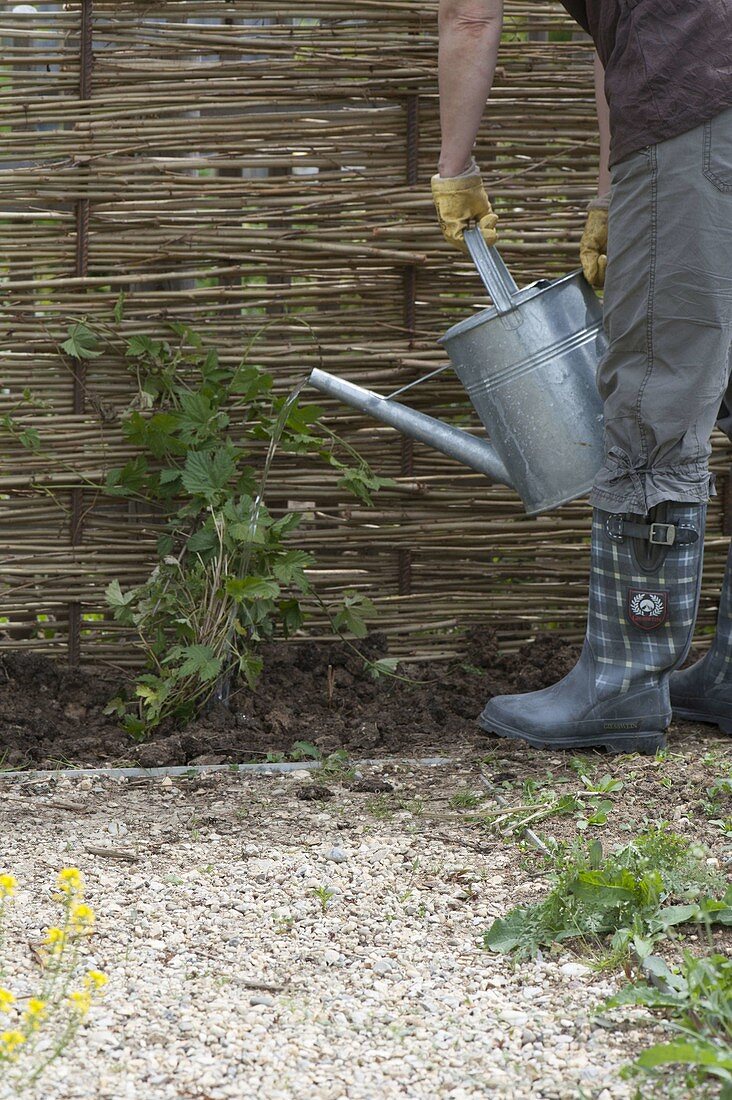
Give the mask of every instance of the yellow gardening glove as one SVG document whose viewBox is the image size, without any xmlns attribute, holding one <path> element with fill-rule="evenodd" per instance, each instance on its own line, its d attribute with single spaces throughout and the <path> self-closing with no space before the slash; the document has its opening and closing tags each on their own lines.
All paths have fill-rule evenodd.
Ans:
<svg viewBox="0 0 732 1100">
<path fill-rule="evenodd" d="M 610 193 L 591 201 L 588 205 L 588 210 L 585 228 L 580 243 L 580 260 L 585 277 L 593 287 L 599 288 L 604 286 L 607 263 L 608 212 Z"/>
<path fill-rule="evenodd" d="M 445 239 L 467 254 L 468 250 L 463 238 L 463 231 L 470 226 L 471 220 L 475 220 L 487 244 L 494 245 L 497 239 L 496 226 L 498 219 L 492 208 L 483 184 L 479 168 L 473 159 L 469 169 L 455 177 L 442 177 L 438 174 L 431 176 L 431 190 L 441 229 Z"/>
</svg>

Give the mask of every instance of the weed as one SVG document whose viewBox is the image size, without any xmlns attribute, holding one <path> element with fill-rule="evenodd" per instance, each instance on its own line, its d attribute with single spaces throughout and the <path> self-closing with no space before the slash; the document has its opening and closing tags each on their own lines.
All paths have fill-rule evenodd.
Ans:
<svg viewBox="0 0 732 1100">
<path fill-rule="evenodd" d="M 459 809 L 471 809 L 476 807 L 485 801 L 486 796 L 485 792 L 478 792 L 472 791 L 467 788 L 457 792 L 450 798 L 449 803 L 452 808 Z"/>
<path fill-rule="evenodd" d="M 586 774 L 580 774 L 580 779 L 590 794 L 594 794 L 613 793 L 621 791 L 624 787 L 623 781 L 615 779 L 607 772 L 599 779 L 592 781 L 588 778 Z"/>
<path fill-rule="evenodd" d="M 730 766 L 730 754 L 728 749 L 723 750 L 717 749 L 710 749 L 702 756 L 701 761 L 702 765 L 713 770 L 729 770 Z"/>
<path fill-rule="evenodd" d="M 320 764 L 320 775 L 327 778 L 344 780 L 353 778 L 354 770 L 348 763 L 348 752 L 344 749 L 339 749 L 325 756 L 319 747 L 307 741 L 298 740 L 294 742 L 288 753 L 267 753 L 267 763 L 277 763 L 286 760 L 293 762 L 305 762 L 312 759 Z"/>
<path fill-rule="evenodd" d="M 391 817 L 397 807 L 392 797 L 386 794 L 380 794 L 366 801 L 365 806 L 366 811 L 376 818 L 381 820 Z"/>
<path fill-rule="evenodd" d="M 416 817 L 422 816 L 425 810 L 425 805 L 424 800 L 417 797 L 412 799 L 396 798 L 396 808 L 401 811 L 407 812 Z"/>
<path fill-rule="evenodd" d="M 495 920 L 485 935 L 485 946 L 500 952 L 515 952 L 521 956 L 534 954 L 541 946 L 581 937 L 594 940 L 612 934 L 611 947 L 618 956 L 628 951 L 634 937 L 652 936 L 665 933 L 672 926 L 683 923 L 732 923 L 732 887 L 721 901 L 701 896 L 704 888 L 724 888 L 724 880 L 704 864 L 705 848 L 689 845 L 687 839 L 662 828 L 650 830 L 605 857 L 599 841 L 565 850 L 559 855 L 560 866 L 553 888 L 543 901 L 531 907 L 513 909 L 506 918 Z M 683 899 L 687 904 L 663 907 L 672 897 Z"/>
<path fill-rule="evenodd" d="M 705 814 L 710 817 L 720 815 L 726 807 L 730 805 L 730 799 L 732 799 L 732 778 L 719 778 L 711 787 L 706 790 L 706 798 L 702 804 L 702 809 Z"/>
<path fill-rule="evenodd" d="M 678 1035 L 670 1041 L 657 1044 L 644 1051 L 629 1070 L 624 1071 L 625 1076 L 647 1073 L 657 1076 L 664 1066 L 677 1065 L 689 1067 L 686 1084 L 691 1087 L 714 1080 L 723 1082 L 723 1097 L 732 1096 L 732 961 L 726 956 L 715 954 L 705 958 L 697 958 L 685 951 L 680 967 L 671 970 L 663 959 L 649 953 L 639 960 L 637 980 L 609 999 L 603 1007 L 607 1009 L 640 1005 L 661 1013 Z"/>
<path fill-rule="evenodd" d="M 296 762 L 310 759 L 318 761 L 323 757 L 320 749 L 312 743 L 306 741 L 298 740 L 293 743 L 287 755 L 290 760 Z"/>
<path fill-rule="evenodd" d="M 607 824 L 608 816 L 614 807 L 612 800 L 601 799 L 590 803 L 590 814 L 578 813 L 576 822 L 577 828 L 581 832 L 586 830 L 591 826 L 601 826 Z"/>
<path fill-rule="evenodd" d="M 320 903 L 322 912 L 326 913 L 331 900 L 335 895 L 335 891 L 325 886 L 320 886 L 313 889 L 313 891 Z"/>
<path fill-rule="evenodd" d="M 53 897 L 62 909 L 58 925 L 49 927 L 37 955 L 42 968 L 40 986 L 31 997 L 16 997 L 5 985 L 4 968 L 0 960 L 0 1016 L 5 1017 L 0 1032 L 0 1083 L 6 1096 L 17 1097 L 39 1079 L 46 1070 L 71 1044 L 108 978 L 98 970 L 87 970 L 82 976 L 79 972 L 85 943 L 92 934 L 95 918 L 94 910 L 84 902 L 84 882 L 80 871 L 73 866 L 61 870 L 57 877 L 58 893 Z M 3 941 L 3 922 L 8 902 L 15 894 L 17 882 L 11 874 L 0 874 L 0 945 Z M 80 981 L 78 988 L 71 988 Z"/>
<path fill-rule="evenodd" d="M 350 781 L 354 779 L 355 775 L 355 769 L 349 763 L 348 752 L 344 749 L 338 749 L 322 758 L 322 763 L 321 774 L 325 777 L 335 780 L 346 781 Z"/>
<path fill-rule="evenodd" d="M 286 754 L 283 752 L 275 751 L 271 751 L 266 753 L 265 763 L 280 763 L 286 761 Z"/>
</svg>

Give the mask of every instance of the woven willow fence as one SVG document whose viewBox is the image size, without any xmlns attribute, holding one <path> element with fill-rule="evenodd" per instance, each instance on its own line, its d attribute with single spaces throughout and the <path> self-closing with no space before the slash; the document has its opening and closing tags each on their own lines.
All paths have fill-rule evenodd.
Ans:
<svg viewBox="0 0 732 1100">
<path fill-rule="evenodd" d="M 315 364 L 387 393 L 446 362 L 435 340 L 450 324 L 488 302 L 470 264 L 441 241 L 428 191 L 439 149 L 436 1 L 311 0 L 286 6 L 261 0 L 86 1 L 66 4 L 0 4 L 2 158 L 0 165 L 0 411 L 41 436 L 44 448 L 34 454 L 6 433 L 0 435 L 0 646 L 29 648 L 78 661 L 130 665 L 135 651 L 105 613 L 103 591 L 113 577 L 128 586 L 144 578 L 154 558 L 155 522 L 100 490 L 106 471 L 132 457 L 119 423 L 136 390 L 124 362 L 105 355 L 75 373 L 57 349 L 72 318 L 108 321 L 120 289 L 128 294 L 122 332 L 162 336 L 164 319 L 189 322 L 230 363 L 238 362 L 247 339 L 268 320 L 256 354 L 284 393 Z M 380 474 L 397 479 L 370 511 L 354 503 L 318 465 L 278 456 L 267 495 L 270 508 L 304 507 L 310 517 L 298 543 L 317 554 L 316 582 L 325 597 L 351 585 L 371 595 L 394 652 L 446 657 L 456 652 L 463 627 L 492 622 L 507 647 L 515 647 L 547 624 L 576 639 L 583 631 L 588 555 L 588 508 L 581 502 L 539 519 L 525 518 L 515 494 L 341 407 L 327 406 L 332 420 Z M 501 251 L 520 284 L 575 269 L 585 202 L 595 190 L 597 154 L 591 44 L 555 2 L 508 0 L 500 68 L 476 150 L 502 222 Z M 722 492 L 712 508 L 701 626 L 711 623 L 723 564 L 722 512 L 730 454 L 717 439 L 714 462 Z M 449 371 L 413 390 L 410 400 L 422 410 L 453 417 L 467 404 L 453 375 Z M 316 614 L 309 630 L 316 639 L 327 632 Z"/>
</svg>

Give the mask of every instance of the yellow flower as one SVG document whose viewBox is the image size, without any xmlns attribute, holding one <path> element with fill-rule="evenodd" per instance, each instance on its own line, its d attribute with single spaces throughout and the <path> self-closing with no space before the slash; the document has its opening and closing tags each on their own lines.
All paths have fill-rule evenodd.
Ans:
<svg viewBox="0 0 732 1100">
<path fill-rule="evenodd" d="M 40 1026 L 41 1021 L 47 1017 L 46 1002 L 37 998 L 30 998 L 26 1009 L 23 1015 L 23 1020 L 31 1031 L 37 1030 Z"/>
<path fill-rule="evenodd" d="M 26 1037 L 20 1030 L 9 1030 L 0 1033 L 0 1045 L 3 1054 L 10 1055 L 14 1053 L 15 1049 L 26 1041 Z"/>
<path fill-rule="evenodd" d="M 69 867 L 63 869 L 58 873 L 57 882 L 59 888 L 65 895 L 83 897 L 83 881 L 81 873 L 78 868 Z"/>
<path fill-rule="evenodd" d="M 17 879 L 13 875 L 6 873 L 2 873 L 0 876 L 0 899 L 14 895 L 17 887 Z"/>
<path fill-rule="evenodd" d="M 95 918 L 95 913 L 90 905 L 83 903 L 77 903 L 71 906 L 70 917 L 72 928 L 77 929 L 89 928 L 93 925 Z"/>
<path fill-rule="evenodd" d="M 65 944 L 65 935 L 63 929 L 52 925 L 47 931 L 44 943 L 52 947 L 52 954 L 58 955 L 63 951 Z"/>
<path fill-rule="evenodd" d="M 85 978 L 85 985 L 90 988 L 96 990 L 100 989 L 106 985 L 108 981 L 107 976 L 101 972 L 96 970 L 89 970 Z"/>
<path fill-rule="evenodd" d="M 78 1013 L 80 1017 L 84 1017 L 88 1014 L 91 1004 L 91 993 L 87 990 L 73 991 L 67 1000 L 72 1009 Z"/>
<path fill-rule="evenodd" d="M 16 999 L 14 995 L 8 990 L 0 987 L 0 1012 L 9 1012 L 11 1006 L 15 1003 Z"/>
</svg>

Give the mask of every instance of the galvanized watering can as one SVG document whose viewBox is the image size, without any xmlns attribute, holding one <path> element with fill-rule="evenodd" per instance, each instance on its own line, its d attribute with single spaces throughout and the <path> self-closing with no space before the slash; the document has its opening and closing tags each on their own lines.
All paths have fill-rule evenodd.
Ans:
<svg viewBox="0 0 732 1100">
<path fill-rule="evenodd" d="M 558 280 L 540 280 L 519 290 L 496 249 L 486 245 L 479 228 L 464 231 L 465 242 L 494 305 L 452 326 L 440 339 L 492 443 L 316 368 L 309 377 L 312 386 L 487 475 L 491 480 L 516 488 L 529 515 L 545 512 L 587 493 L 603 460 L 602 404 L 595 382 L 597 364 L 606 347 L 601 303 L 580 269 Z"/>
</svg>

